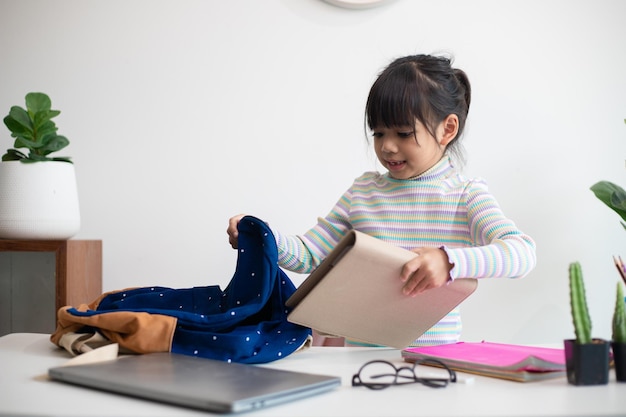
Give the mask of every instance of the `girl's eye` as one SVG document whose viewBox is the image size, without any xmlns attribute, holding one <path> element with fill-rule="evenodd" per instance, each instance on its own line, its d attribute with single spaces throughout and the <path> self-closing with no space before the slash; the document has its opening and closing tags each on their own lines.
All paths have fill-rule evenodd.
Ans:
<svg viewBox="0 0 626 417">
<path fill-rule="evenodd" d="M 412 131 L 407 131 L 405 132 L 398 132 L 398 136 L 402 138 L 414 137 L 414 132 Z"/>
<path fill-rule="evenodd" d="M 381 138 L 383 135 L 383 133 L 381 132 L 373 132 L 372 135 L 374 138 Z"/>
</svg>

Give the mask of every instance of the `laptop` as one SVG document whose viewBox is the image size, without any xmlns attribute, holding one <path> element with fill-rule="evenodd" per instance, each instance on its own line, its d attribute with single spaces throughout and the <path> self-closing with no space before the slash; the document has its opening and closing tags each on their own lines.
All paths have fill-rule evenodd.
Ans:
<svg viewBox="0 0 626 417">
<path fill-rule="evenodd" d="M 148 353 L 150 354 L 122 356 L 114 360 L 90 364 L 49 368 L 48 373 L 51 379 L 86 387 L 218 413 L 234 413 L 255 410 L 318 394 L 332 390 L 341 384 L 341 377 L 280 370 L 253 365 L 226 362 L 171 353 Z"/>
<path fill-rule="evenodd" d="M 323 334 L 344 337 L 355 341 L 401 349 L 406 347 L 434 325 L 475 291 L 478 280 L 471 278 L 456 279 L 447 285 L 427 291 L 413 298 L 402 294 L 403 285 L 399 277 L 404 264 L 417 254 L 358 231 L 351 230 L 340 241 L 318 268 L 307 277 L 287 301 L 286 305 L 293 309 L 288 316 L 288 321 L 312 328 Z"/>
</svg>

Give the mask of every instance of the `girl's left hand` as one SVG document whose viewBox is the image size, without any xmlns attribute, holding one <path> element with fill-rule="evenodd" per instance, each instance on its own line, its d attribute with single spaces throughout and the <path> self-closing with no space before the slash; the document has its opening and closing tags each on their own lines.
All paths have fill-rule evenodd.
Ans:
<svg viewBox="0 0 626 417">
<path fill-rule="evenodd" d="M 449 261 L 446 253 L 443 249 L 427 247 L 421 247 L 413 250 L 418 256 L 406 263 L 403 267 L 401 274 L 401 279 L 404 283 L 403 290 L 403 294 L 413 297 L 429 289 L 439 287 L 445 285 L 450 278 L 450 271 L 453 266 Z"/>
</svg>

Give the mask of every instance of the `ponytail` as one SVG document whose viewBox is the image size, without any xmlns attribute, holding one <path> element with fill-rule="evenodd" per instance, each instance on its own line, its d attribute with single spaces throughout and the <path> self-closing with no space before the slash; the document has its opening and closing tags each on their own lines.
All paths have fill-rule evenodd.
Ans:
<svg viewBox="0 0 626 417">
<path fill-rule="evenodd" d="M 464 90 L 465 90 L 464 95 L 467 111 L 469 111 L 471 100 L 471 86 L 468 78 L 466 74 L 463 70 L 455 68 L 453 71 L 454 74 L 459 83 L 463 86 Z"/>
</svg>

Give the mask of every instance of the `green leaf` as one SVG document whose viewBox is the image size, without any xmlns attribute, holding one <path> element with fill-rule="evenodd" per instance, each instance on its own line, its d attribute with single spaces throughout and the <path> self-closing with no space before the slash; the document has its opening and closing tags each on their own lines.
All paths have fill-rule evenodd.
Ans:
<svg viewBox="0 0 626 417">
<path fill-rule="evenodd" d="M 4 122 L 11 132 L 33 132 L 33 125 L 29 115 L 27 111 L 22 108 L 18 106 L 13 106 L 10 110 L 9 115 L 5 117 Z"/>
<path fill-rule="evenodd" d="M 54 123 L 50 120 L 61 112 L 57 111 L 41 111 L 34 114 L 33 119 L 33 126 L 36 131 L 41 129 L 44 125 L 52 126 L 55 130 L 57 129 Z"/>
<path fill-rule="evenodd" d="M 47 161 L 51 159 L 46 157 L 46 156 L 38 154 L 31 152 L 28 157 L 27 160 L 34 162 L 43 161 Z"/>
<path fill-rule="evenodd" d="M 43 154 L 48 154 L 59 150 L 64 148 L 69 145 L 69 140 L 63 136 L 56 135 L 50 139 L 45 145 L 45 146 L 41 148 Z"/>
<path fill-rule="evenodd" d="M 594 193 L 597 198 L 614 211 L 619 214 L 622 220 L 626 222 L 626 192 L 623 188 L 609 181 L 600 181 L 590 188 Z"/>
<path fill-rule="evenodd" d="M 13 125 L 15 121 L 7 116 L 4 120 L 6 126 L 12 131 L 11 136 L 14 138 L 23 137 L 27 139 L 32 140 L 33 136 L 32 132 L 25 129 L 20 125 Z"/>
<path fill-rule="evenodd" d="M 34 114 L 41 111 L 49 111 L 51 108 L 51 100 L 45 93 L 32 92 L 27 94 L 25 98 L 26 104 L 28 111 Z"/>
<path fill-rule="evenodd" d="M 33 150 L 33 149 L 37 149 L 43 146 L 43 144 L 39 142 L 35 142 L 27 138 L 20 136 L 18 138 L 17 136 L 14 145 L 15 148 L 27 148 Z"/>
<path fill-rule="evenodd" d="M 45 136 L 56 136 L 56 131 L 58 130 L 54 122 L 50 121 L 45 121 L 35 132 L 35 141 L 40 142 L 45 142 Z"/>
<path fill-rule="evenodd" d="M 8 149 L 6 155 L 5 153 L 2 157 L 2 161 L 9 161 L 20 160 L 28 157 L 23 153 L 15 149 Z"/>
<path fill-rule="evenodd" d="M 73 163 L 70 157 L 55 157 L 51 159 L 54 161 L 67 162 L 71 164 Z"/>
</svg>

